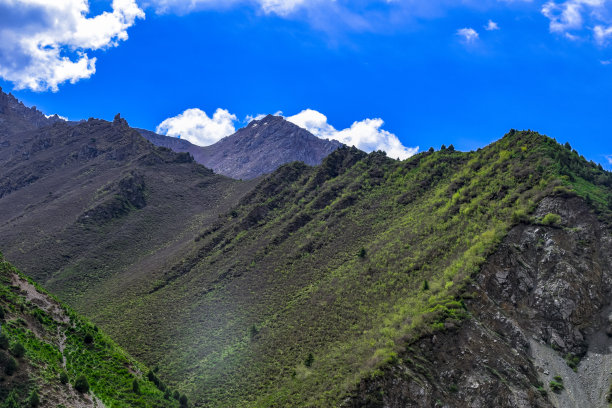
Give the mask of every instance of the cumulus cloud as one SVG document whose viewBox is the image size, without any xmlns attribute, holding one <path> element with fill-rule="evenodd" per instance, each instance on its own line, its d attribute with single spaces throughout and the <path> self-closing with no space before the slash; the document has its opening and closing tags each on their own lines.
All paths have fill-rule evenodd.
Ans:
<svg viewBox="0 0 612 408">
<path fill-rule="evenodd" d="M 14 83 L 17 89 L 29 88 L 35 91 L 51 90 L 57 91 L 59 85 L 68 81 L 74 83 L 81 79 L 88 78 L 95 73 L 96 58 L 89 56 L 86 52 L 116 46 L 119 41 L 128 39 L 127 29 L 139 18 L 144 18 L 144 13 L 133 0 L 112 0 L 112 10 L 88 18 L 89 4 L 87 0 L 0 0 L 0 77 Z"/>
<path fill-rule="evenodd" d="M 472 43 L 476 41 L 479 37 L 479 35 L 477 31 L 472 28 L 463 28 L 458 30 L 457 31 L 457 35 L 463 38 L 466 43 Z"/>
<path fill-rule="evenodd" d="M 405 147 L 399 140 L 396 135 L 381 128 L 385 122 L 381 118 L 370 119 L 354 122 L 349 129 L 336 130 L 333 126 L 329 124 L 326 116 L 319 112 L 311 109 L 306 109 L 296 115 L 285 118 L 291 122 L 299 126 L 308 130 L 315 135 L 321 138 L 337 140 L 347 145 L 356 147 L 362 150 L 369 152 L 377 150 L 384 150 L 390 157 L 402 159 L 408 158 L 418 152 L 418 147 Z"/>
<path fill-rule="evenodd" d="M 498 24 L 495 22 L 491 20 L 488 20 L 488 22 L 486 26 L 485 25 L 485 30 L 489 31 L 493 31 L 498 30 L 500 29 Z"/>
<path fill-rule="evenodd" d="M 193 10 L 219 8 L 227 8 L 239 4 L 253 4 L 260 8 L 264 13 L 269 14 L 273 13 L 282 16 L 286 16 L 305 6 L 311 5 L 315 3 L 322 3 L 322 0 L 148 0 L 145 4 L 152 6 L 160 13 L 171 12 L 187 13 Z"/>
<path fill-rule="evenodd" d="M 196 108 L 184 110 L 184 112 L 174 117 L 169 118 L 160 123 L 156 129 L 157 133 L 187 140 L 192 143 L 201 146 L 207 146 L 213 144 L 222 138 L 232 134 L 236 131 L 234 124 L 237 120 L 236 115 L 232 114 L 227 110 L 218 108 L 211 118 L 203 111 Z"/>
<path fill-rule="evenodd" d="M 611 164 L 612 166 L 612 155 L 607 155 L 606 158 L 610 165 Z"/>
</svg>

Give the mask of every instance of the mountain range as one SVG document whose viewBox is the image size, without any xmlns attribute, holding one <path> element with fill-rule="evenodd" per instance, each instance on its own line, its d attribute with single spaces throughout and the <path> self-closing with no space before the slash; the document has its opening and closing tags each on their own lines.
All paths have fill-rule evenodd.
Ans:
<svg viewBox="0 0 612 408">
<path fill-rule="evenodd" d="M 5 114 L 0 141 L 0 246 L 6 258 L 59 299 L 42 304 L 73 311 L 79 339 L 87 333 L 127 350 L 133 368 L 122 379 L 121 393 L 111 396 L 98 381 L 91 391 L 105 406 L 156 406 L 160 381 L 197 407 L 607 407 L 612 379 L 612 175 L 571 148 L 536 132 L 511 130 L 499 140 L 477 151 L 459 152 L 450 147 L 420 153 L 404 161 L 391 160 L 382 152 L 365 153 L 353 147 L 335 145 L 318 166 L 304 161 L 323 155 L 319 142 L 279 117 L 267 116 L 214 145 L 216 162 L 243 173 L 244 182 L 220 175 L 197 163 L 186 142 L 133 129 L 118 115 L 113 122 L 92 119 L 77 124 L 43 118 L 35 111 L 29 115 Z M 2 282 L 8 342 L 29 344 L 17 329 L 21 317 L 30 332 L 37 334 L 32 307 L 25 276 L 11 271 Z M 3 379 L 23 402 L 37 388 L 48 405 L 71 397 L 44 385 L 40 375 Z M 62 332 L 69 329 L 60 313 L 40 337 L 59 347 Z M 275 161 L 266 152 L 287 151 L 300 144 L 302 161 Z M 128 388 L 131 379 L 152 392 L 148 403 Z M 95 364 L 70 371 L 71 383 L 80 370 L 96 379 Z M 151 378 L 140 375 L 148 369 L 135 360 L 156 368 Z M 38 358 L 33 347 L 27 347 L 25 357 Z M 112 373 L 115 367 L 103 366 L 99 373 Z M 259 164 L 243 159 L 258 156 Z M 0 397 L 9 400 L 9 388 Z"/>
<path fill-rule="evenodd" d="M 281 165 L 295 161 L 299 161 L 312 166 L 320 164 L 324 157 L 343 145 L 337 141 L 321 139 L 316 136 L 279 116 L 267 115 L 261 119 L 251 121 L 247 126 L 209 146 L 196 146 L 185 140 L 156 134 L 150 131 L 139 129 L 140 134 L 154 144 L 160 146 L 166 147 L 178 152 L 188 152 L 194 157 L 195 161 L 213 170 L 217 173 L 237 179 L 252 179 L 265 174 L 271 173 Z"/>
</svg>

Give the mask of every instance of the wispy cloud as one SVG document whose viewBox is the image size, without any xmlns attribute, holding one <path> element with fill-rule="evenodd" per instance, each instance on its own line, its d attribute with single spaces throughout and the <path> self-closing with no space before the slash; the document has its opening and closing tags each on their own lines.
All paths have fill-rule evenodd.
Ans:
<svg viewBox="0 0 612 408">
<path fill-rule="evenodd" d="M 489 19 L 487 25 L 485 25 L 484 29 L 488 31 L 492 31 L 499 30 L 500 29 L 499 25 L 495 22 Z"/>
<path fill-rule="evenodd" d="M 553 0 L 549 0 L 542 6 L 541 11 L 543 15 L 549 19 L 549 28 L 552 33 L 560 34 L 569 39 L 574 40 L 591 37 L 599 46 L 605 46 L 612 34 L 612 3 L 608 0 L 567 0 L 559 2 Z"/>
<path fill-rule="evenodd" d="M 475 29 L 471 28 L 462 28 L 458 30 L 457 30 L 456 34 L 462 38 L 466 43 L 472 43 L 476 41 L 479 37 L 478 33 Z"/>
</svg>

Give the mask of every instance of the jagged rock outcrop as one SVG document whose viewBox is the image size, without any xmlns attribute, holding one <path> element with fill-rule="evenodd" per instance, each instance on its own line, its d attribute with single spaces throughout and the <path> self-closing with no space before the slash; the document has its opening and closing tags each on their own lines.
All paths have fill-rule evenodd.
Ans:
<svg viewBox="0 0 612 408">
<path fill-rule="evenodd" d="M 34 107 L 27 107 L 21 102 L 14 97 L 11 93 L 5 94 L 0 87 L 0 148 L 6 147 L 10 143 L 6 138 L 7 135 L 51 125 L 56 122 L 63 121 L 59 116 L 55 115 L 48 117 Z"/>
<path fill-rule="evenodd" d="M 562 216 L 559 226 L 525 223 L 515 226 L 487 262 L 466 292 L 466 304 L 471 316 L 460 325 L 420 339 L 408 346 L 399 363 L 389 366 L 380 377 L 361 382 L 359 394 L 347 401 L 346 406 L 390 407 L 526 407 L 591 408 L 606 407 L 612 368 L 612 339 L 609 335 L 612 306 L 612 241 L 609 227 L 598 220 L 586 203 L 580 198 L 549 197 L 542 200 L 535 213 L 535 219 L 541 219 L 550 213 Z M 553 382 L 561 383 L 564 389 L 554 392 Z"/>
<path fill-rule="evenodd" d="M 218 173 L 237 179 L 251 179 L 272 172 L 282 165 L 294 161 L 300 161 L 312 166 L 320 164 L 325 157 L 342 145 L 336 141 L 321 139 L 316 136 L 279 116 L 268 115 L 260 120 L 254 120 L 246 127 L 212 145 L 203 147 L 193 145 L 187 141 L 171 137 L 163 136 L 144 130 L 139 130 L 141 135 L 156 145 L 166 147 L 179 152 L 189 152 L 197 162 L 202 164 Z"/>
</svg>

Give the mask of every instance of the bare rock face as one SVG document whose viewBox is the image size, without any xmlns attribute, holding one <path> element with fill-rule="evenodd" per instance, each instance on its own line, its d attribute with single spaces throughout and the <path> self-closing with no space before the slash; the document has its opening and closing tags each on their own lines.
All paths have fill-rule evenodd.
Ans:
<svg viewBox="0 0 612 408">
<path fill-rule="evenodd" d="M 409 345 L 397 363 L 386 369 L 380 377 L 362 382 L 357 393 L 344 404 L 348 407 L 529 407 L 592 408 L 607 407 L 612 367 L 612 243 L 608 227 L 600 222 L 585 202 L 578 198 L 549 197 L 542 200 L 536 211 L 535 217 L 542 217 L 549 213 L 559 214 L 563 220 L 559 226 L 520 224 L 512 229 L 498 249 L 488 260 L 466 293 L 471 294 L 465 305 L 472 316 L 459 326 L 420 339 Z M 561 379 L 563 390 L 553 390 L 551 384 Z"/>
<path fill-rule="evenodd" d="M 203 147 L 196 146 L 184 140 L 160 135 L 144 130 L 140 130 L 142 136 L 157 145 L 167 147 L 175 151 L 190 153 L 198 163 L 202 164 L 218 173 L 237 179 L 252 179 L 272 172 L 282 165 L 296 160 L 312 166 L 320 164 L 324 158 L 341 146 L 340 142 L 321 139 L 316 136 L 279 116 L 269 115 L 260 120 L 254 120 L 246 127 L 212 145 Z"/>
</svg>

